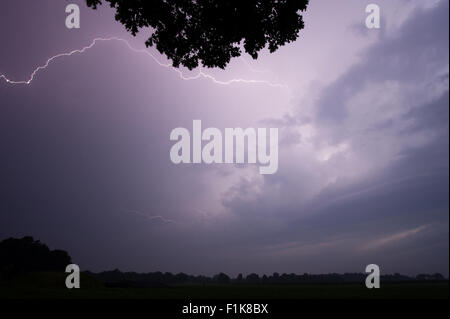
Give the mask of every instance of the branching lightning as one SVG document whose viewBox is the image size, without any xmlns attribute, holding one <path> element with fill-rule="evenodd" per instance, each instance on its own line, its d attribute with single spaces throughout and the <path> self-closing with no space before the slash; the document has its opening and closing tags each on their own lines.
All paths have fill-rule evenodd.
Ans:
<svg viewBox="0 0 450 319">
<path fill-rule="evenodd" d="M 18 81 L 9 79 L 6 75 L 0 73 L 0 79 L 5 80 L 7 84 L 26 85 L 31 84 L 38 72 L 45 69 L 55 60 L 64 57 L 68 57 L 77 54 L 81 54 L 94 47 L 97 43 L 107 41 L 115 41 L 124 43 L 130 50 L 136 53 L 145 54 L 153 59 L 156 63 L 162 67 L 169 68 L 178 74 L 181 79 L 186 81 L 204 78 L 212 81 L 213 83 L 221 85 L 230 85 L 235 83 L 258 84 L 266 85 L 277 88 L 287 88 L 287 86 L 279 83 L 274 83 L 264 80 L 259 80 L 235 78 L 225 81 L 219 80 L 209 74 L 204 73 L 201 67 L 197 74 L 193 76 L 185 76 L 182 71 L 174 67 L 170 64 L 161 63 L 152 53 L 145 49 L 135 49 L 128 41 L 121 38 L 115 37 L 104 38 L 98 37 L 93 40 L 88 46 L 68 52 L 55 55 L 48 59 L 43 65 L 39 66 L 32 72 L 27 80 L 20 80 Z"/>
<path fill-rule="evenodd" d="M 124 213 L 135 215 L 143 218 L 149 220 L 159 220 L 165 223 L 171 223 L 175 224 L 176 223 L 174 220 L 170 219 L 168 219 L 160 215 L 148 215 L 138 211 L 128 211 Z"/>
</svg>

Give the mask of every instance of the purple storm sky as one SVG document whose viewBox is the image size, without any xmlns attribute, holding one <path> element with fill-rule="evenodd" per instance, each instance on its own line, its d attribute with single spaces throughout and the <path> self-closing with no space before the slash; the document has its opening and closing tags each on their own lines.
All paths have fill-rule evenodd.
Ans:
<svg viewBox="0 0 450 319">
<path fill-rule="evenodd" d="M 0 1 L 0 74 L 13 81 L 27 80 L 34 69 L 54 55 L 86 47 L 97 37 L 126 39 L 135 50 L 118 40 L 100 41 L 84 52 L 56 59 L 37 73 L 30 85 L 8 83 L 0 77 L 0 239 L 31 235 L 55 248 L 66 249 L 81 268 L 96 271 L 118 268 L 122 270 L 183 272 L 192 274 L 283 273 L 363 272 L 367 264 L 378 263 L 383 273 L 441 273 L 448 276 L 449 246 L 449 1 L 376 0 L 381 9 L 381 28 L 368 30 L 365 26 L 367 0 L 311 1 L 299 39 L 270 54 L 265 50 L 255 62 L 248 56 L 234 59 L 226 70 L 202 70 L 208 76 L 187 80 L 199 72 L 181 69 L 185 79 L 180 76 L 154 48 L 145 49 L 144 42 L 150 30 L 144 30 L 135 38 L 126 32 L 107 5 L 92 11 L 80 0 Z M 193 119 L 201 119 L 203 127 L 279 127 L 279 166 L 277 174 L 260 176 L 257 165 L 174 165 L 169 158 L 171 129 L 182 126 L 192 130 Z M 65 28 L 65 5 L 77 2 L 81 9 L 81 29 Z M 236 82 L 232 79 L 257 80 Z"/>
</svg>

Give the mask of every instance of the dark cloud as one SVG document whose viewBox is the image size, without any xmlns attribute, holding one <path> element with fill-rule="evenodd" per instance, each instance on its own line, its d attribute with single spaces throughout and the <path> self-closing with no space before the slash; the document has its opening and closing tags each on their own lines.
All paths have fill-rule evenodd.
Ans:
<svg viewBox="0 0 450 319">
<path fill-rule="evenodd" d="M 257 199 L 247 204 L 239 195 L 233 199 L 227 198 L 227 206 L 241 214 L 252 212 L 252 217 L 267 216 L 271 212 L 280 215 L 285 222 L 284 226 L 259 238 L 255 243 L 263 237 L 270 239 L 268 254 L 283 251 L 286 244 L 285 264 L 293 267 L 304 257 L 314 253 L 320 254 L 307 262 L 320 268 L 325 260 L 334 267 L 342 264 L 355 270 L 366 261 L 378 262 L 390 270 L 399 267 L 408 272 L 430 269 L 447 273 L 448 263 L 448 181 L 449 177 L 448 94 L 448 29 L 441 26 L 448 24 L 448 2 L 442 1 L 435 8 L 418 10 L 393 34 L 385 33 L 361 55 L 362 61 L 356 64 L 323 91 L 315 107 L 317 111 L 311 122 L 317 131 L 313 144 L 318 148 L 324 144 L 333 146 L 343 143 L 349 146 L 342 154 L 338 153 L 324 163 L 315 163 L 286 147 L 283 157 L 296 156 L 299 162 L 280 165 L 280 174 L 267 177 Z M 314 187 L 315 181 L 323 179 L 314 196 L 303 199 L 302 192 L 306 184 Z M 285 118 L 277 121 L 290 128 L 284 132 L 288 135 L 302 124 L 298 121 Z M 249 186 L 250 181 L 244 181 L 235 193 L 242 195 Z M 325 182 L 330 173 L 337 175 L 332 183 Z M 274 189 L 278 184 L 278 198 L 273 200 Z M 348 177 L 355 172 L 358 178 Z M 298 118 L 305 117 L 300 110 Z M 307 173 L 308 167 L 315 172 Z M 424 255 L 433 257 L 424 260 Z M 303 165 L 306 170 L 298 170 Z"/>
</svg>

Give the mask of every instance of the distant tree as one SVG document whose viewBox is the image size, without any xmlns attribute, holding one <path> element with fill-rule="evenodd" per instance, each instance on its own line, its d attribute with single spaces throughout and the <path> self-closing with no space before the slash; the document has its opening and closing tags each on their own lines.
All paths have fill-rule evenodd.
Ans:
<svg viewBox="0 0 450 319">
<path fill-rule="evenodd" d="M 50 256 L 49 261 L 50 265 L 55 269 L 53 270 L 65 270 L 66 266 L 70 264 L 71 262 L 71 258 L 67 252 L 63 250 L 54 250 L 50 251 Z"/>
<path fill-rule="evenodd" d="M 428 274 L 419 274 L 416 276 L 416 280 L 423 281 L 434 281 L 445 280 L 444 276 L 443 275 L 439 273 L 436 273 L 432 275 Z"/>
<path fill-rule="evenodd" d="M 68 253 L 62 250 L 55 250 L 51 251 L 47 246 L 38 240 L 34 240 L 33 237 L 28 236 L 20 239 L 9 238 L 0 242 L 0 275 L 7 278 L 16 275 L 28 272 L 45 271 L 64 271 L 66 266 L 71 263 L 71 258 Z"/>
<path fill-rule="evenodd" d="M 259 283 L 260 279 L 258 274 L 253 273 L 248 275 L 247 274 L 246 281 L 249 283 Z"/>
<path fill-rule="evenodd" d="M 223 273 L 216 274 L 213 278 L 214 281 L 221 284 L 226 284 L 230 282 L 230 280 L 229 276 Z"/>
<path fill-rule="evenodd" d="M 183 273 L 179 273 L 174 276 L 176 278 L 174 278 L 177 283 L 184 283 L 188 281 L 189 277 L 187 274 Z"/>
<path fill-rule="evenodd" d="M 257 59 L 259 51 L 267 46 L 271 53 L 285 44 L 296 40 L 300 31 L 305 27 L 301 12 L 306 11 L 309 0 L 149 0 L 86 0 L 87 5 L 95 9 L 105 1 L 116 10 L 115 19 L 123 24 L 128 31 L 136 35 L 141 28 L 149 27 L 153 32 L 146 42 L 146 46 L 156 46 L 157 50 L 172 60 L 173 66 L 178 67 L 180 64 L 190 69 L 197 67 L 200 62 L 203 66 L 225 68 L 232 57 L 237 57 L 241 55 L 241 43 L 245 51 L 254 59 Z"/>
<path fill-rule="evenodd" d="M 243 277 L 242 273 L 239 273 L 236 279 L 237 282 L 242 282 L 243 281 Z"/>
<path fill-rule="evenodd" d="M 433 279 L 436 280 L 445 280 L 445 279 L 443 275 L 439 273 L 436 273 L 432 275 Z"/>
</svg>

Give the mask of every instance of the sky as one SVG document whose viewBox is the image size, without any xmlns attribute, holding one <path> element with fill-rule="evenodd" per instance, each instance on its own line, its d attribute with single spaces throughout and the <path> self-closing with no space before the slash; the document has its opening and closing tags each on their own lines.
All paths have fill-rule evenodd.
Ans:
<svg viewBox="0 0 450 319">
<path fill-rule="evenodd" d="M 416 274 L 437 272 L 449 276 L 449 5 L 447 0 L 377 0 L 381 10 L 381 29 L 366 29 L 366 0 L 312 1 L 304 15 L 305 27 L 296 41 L 271 54 L 265 49 L 256 61 L 247 55 L 234 59 L 226 69 L 173 69 L 166 58 L 143 44 L 152 30 L 143 30 L 135 37 L 127 33 L 107 5 L 92 11 L 81 0 L 0 1 L 0 239 L 30 235 L 54 248 L 66 249 L 82 270 L 164 271 L 210 275 L 222 272 L 230 274 L 364 272 L 366 264 L 379 264 L 382 273 Z M 194 119 L 201 119 L 203 127 L 277 127 L 279 131 L 278 171 L 271 175 L 259 175 L 259 164 L 174 164 L 170 159 L 170 131 L 181 126 L 191 130 Z M 76 2 L 81 8 L 81 29 L 65 28 L 65 6 Z M 55 55 L 80 50 L 51 60 L 46 67 L 38 70 L 28 85 L 4 81 L 28 81 L 34 70 Z"/>
</svg>

